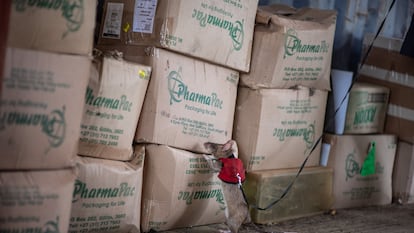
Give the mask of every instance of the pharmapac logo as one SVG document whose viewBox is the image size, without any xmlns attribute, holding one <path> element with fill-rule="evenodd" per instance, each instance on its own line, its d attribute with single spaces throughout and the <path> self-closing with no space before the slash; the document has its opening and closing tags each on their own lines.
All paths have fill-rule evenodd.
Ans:
<svg viewBox="0 0 414 233">
<path fill-rule="evenodd" d="M 201 104 L 209 106 L 220 109 L 222 109 L 223 105 L 223 101 L 218 97 L 217 93 L 214 92 L 209 95 L 205 95 L 197 92 L 190 91 L 188 87 L 182 80 L 180 72 L 180 68 L 179 71 L 171 71 L 167 77 L 168 81 L 168 89 L 170 97 L 170 106 L 174 103 L 179 103 L 183 101 L 183 100 L 187 101 Z"/>
<path fill-rule="evenodd" d="M 78 31 L 83 23 L 84 19 L 84 0 L 14 0 L 13 3 L 17 12 L 25 12 L 29 8 L 37 8 L 53 10 L 57 11 L 60 10 L 62 16 L 66 21 L 67 30 L 62 36 L 63 39 L 68 33 Z"/>
<path fill-rule="evenodd" d="M 353 178 L 357 175 L 360 175 L 361 173 L 362 166 L 360 164 L 355 158 L 356 156 L 356 152 L 355 151 L 347 155 L 345 162 L 345 168 L 346 176 L 345 180 L 348 181 L 348 179 L 352 179 Z M 375 167 L 375 173 L 378 174 L 382 174 L 384 171 L 384 167 L 378 162 L 376 162 Z"/>
<path fill-rule="evenodd" d="M 28 127 L 33 126 L 31 127 L 40 126 L 43 133 L 47 136 L 49 144 L 52 148 L 56 148 L 60 146 L 64 141 L 66 133 L 65 108 L 63 105 L 62 109 L 57 109 L 53 110 L 50 114 L 44 114 L 25 112 L 17 112 L 19 111 L 11 112 L 5 112 L 0 114 L 0 131 L 5 129 L 6 127 L 15 125 L 17 126 Z"/>
<path fill-rule="evenodd" d="M 306 145 L 306 149 L 304 153 L 305 153 L 310 149 L 312 148 L 315 141 L 315 122 L 310 124 L 307 127 L 303 128 L 274 128 L 273 132 L 273 136 L 279 139 L 279 141 L 285 141 L 287 137 L 288 138 L 293 137 L 303 137 L 303 141 L 304 141 Z"/>
<path fill-rule="evenodd" d="M 193 9 L 192 19 L 193 18 L 194 18 L 199 21 L 199 25 L 202 27 L 207 27 L 205 26 L 209 25 L 226 30 L 228 30 L 229 36 L 231 37 L 233 45 L 234 50 L 238 51 L 243 47 L 244 39 L 244 28 L 243 21 L 236 20 L 234 23 L 227 20 L 223 18 L 209 14 L 199 10 Z"/>
<path fill-rule="evenodd" d="M 74 189 L 73 194 L 72 203 L 76 202 L 80 199 L 101 198 L 110 198 L 133 197 L 135 194 L 135 187 L 130 185 L 126 182 L 121 183 L 117 186 L 109 187 L 90 187 L 85 183 L 79 180 L 76 180 Z"/>
<path fill-rule="evenodd" d="M 329 47 L 328 43 L 324 40 L 323 40 L 318 44 L 302 44 L 302 42 L 299 38 L 296 31 L 293 29 L 288 29 L 285 35 L 285 41 L 284 45 L 285 51 L 284 58 L 288 57 L 286 56 L 291 56 L 297 53 L 328 53 L 329 49 Z"/>
</svg>

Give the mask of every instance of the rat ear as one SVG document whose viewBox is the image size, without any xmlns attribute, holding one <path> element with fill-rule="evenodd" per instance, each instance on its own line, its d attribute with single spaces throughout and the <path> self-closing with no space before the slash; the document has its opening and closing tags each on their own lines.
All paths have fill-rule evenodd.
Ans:
<svg viewBox="0 0 414 233">
<path fill-rule="evenodd" d="M 231 151 L 233 147 L 234 141 L 232 140 L 230 140 L 226 142 L 223 146 L 223 151 Z"/>
</svg>

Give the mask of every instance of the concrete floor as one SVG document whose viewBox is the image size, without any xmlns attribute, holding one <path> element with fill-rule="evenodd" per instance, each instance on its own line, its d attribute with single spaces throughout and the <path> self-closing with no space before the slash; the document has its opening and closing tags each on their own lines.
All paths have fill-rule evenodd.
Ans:
<svg viewBox="0 0 414 233">
<path fill-rule="evenodd" d="M 259 225 L 251 224 L 242 226 L 239 233 L 250 233 L 254 232 L 267 233 L 352 233 L 414 233 L 414 204 L 404 205 L 392 204 L 392 205 L 347 209 L 337 210 L 335 215 L 327 214 L 321 214 L 283 222 L 271 225 Z M 203 226 L 184 229 L 180 229 L 166 232 L 173 233 L 185 232 L 186 233 L 204 233 L 225 232 L 227 229 L 223 223 L 217 225 Z"/>
</svg>

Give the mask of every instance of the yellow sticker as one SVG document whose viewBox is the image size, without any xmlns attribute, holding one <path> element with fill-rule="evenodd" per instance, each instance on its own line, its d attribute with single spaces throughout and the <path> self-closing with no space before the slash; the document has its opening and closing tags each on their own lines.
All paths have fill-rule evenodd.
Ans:
<svg viewBox="0 0 414 233">
<path fill-rule="evenodd" d="M 123 28 L 124 33 L 125 32 L 128 32 L 130 28 L 130 25 L 127 21 Z"/>
<path fill-rule="evenodd" d="M 139 70 L 138 73 L 141 78 L 146 78 L 147 74 L 148 73 L 144 70 Z"/>
</svg>

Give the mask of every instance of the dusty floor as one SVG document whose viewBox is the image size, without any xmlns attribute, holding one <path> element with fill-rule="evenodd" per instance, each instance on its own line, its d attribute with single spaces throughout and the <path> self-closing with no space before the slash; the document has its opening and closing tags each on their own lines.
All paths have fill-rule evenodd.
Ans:
<svg viewBox="0 0 414 233">
<path fill-rule="evenodd" d="M 323 214 L 287 221 L 272 225 L 246 225 L 241 228 L 239 233 L 261 232 L 274 233 L 362 233 L 414 233 L 414 204 L 404 205 L 391 204 L 393 205 L 370 207 L 349 209 L 337 210 L 337 215 Z M 177 233 L 181 232 L 190 233 L 199 233 L 222 232 L 227 229 L 224 224 L 190 228 L 171 231 L 165 231 L 171 233 Z"/>
</svg>

